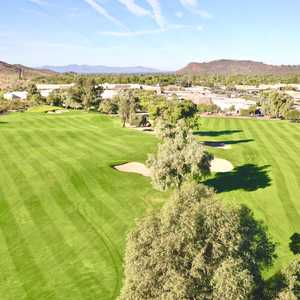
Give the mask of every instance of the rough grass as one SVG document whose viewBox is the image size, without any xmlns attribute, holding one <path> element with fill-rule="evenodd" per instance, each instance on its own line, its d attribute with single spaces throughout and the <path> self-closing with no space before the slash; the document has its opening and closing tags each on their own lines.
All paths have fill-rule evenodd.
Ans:
<svg viewBox="0 0 300 300">
<path fill-rule="evenodd" d="M 1 300 L 18 299 L 34 300 L 55 299 L 89 300 L 94 299 L 116 299 L 122 283 L 122 260 L 126 234 L 133 225 L 135 219 L 161 204 L 161 199 L 166 198 L 167 194 L 160 194 L 152 189 L 148 179 L 139 175 L 118 172 L 110 166 L 130 161 L 144 161 L 147 154 L 155 149 L 156 140 L 153 136 L 128 129 L 122 129 L 118 120 L 92 113 L 70 113 L 62 115 L 28 114 L 16 113 L 0 117 L 0 290 Z M 215 176 L 206 180 L 206 184 L 214 187 L 222 198 L 231 203 L 244 203 L 254 210 L 256 217 L 265 221 L 273 238 L 278 244 L 278 259 L 274 267 L 265 273 L 269 275 L 288 262 L 292 255 L 288 249 L 289 237 L 295 232 L 300 232 L 300 140 L 299 125 L 286 122 L 207 118 L 202 120 L 203 129 L 199 135 L 201 141 L 220 141 L 233 147 L 229 150 L 207 148 L 217 156 L 231 161 L 236 168 L 232 172 Z"/>
</svg>

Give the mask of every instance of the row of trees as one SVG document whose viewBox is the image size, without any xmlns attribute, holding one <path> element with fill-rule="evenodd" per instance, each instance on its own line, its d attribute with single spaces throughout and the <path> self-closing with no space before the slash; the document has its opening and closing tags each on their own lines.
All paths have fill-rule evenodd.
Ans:
<svg viewBox="0 0 300 300">
<path fill-rule="evenodd" d="M 174 189 L 173 194 L 160 211 L 153 212 L 148 216 L 138 222 L 136 228 L 128 235 L 125 258 L 125 281 L 119 299 L 188 299 L 221 299 L 225 300 L 268 299 L 292 300 L 300 298 L 300 258 L 296 257 L 295 261 L 276 277 L 276 281 L 268 282 L 264 281 L 261 272 L 265 268 L 271 266 L 275 257 L 275 245 L 269 237 L 263 223 L 256 220 L 250 210 L 244 206 L 229 206 L 217 200 L 212 190 L 199 183 L 209 172 L 210 163 L 213 157 L 201 147 L 183 120 L 174 125 L 160 120 L 157 124 L 156 130 L 160 141 L 157 152 L 149 156 L 147 164 L 150 169 L 153 186 L 160 190 Z"/>
<path fill-rule="evenodd" d="M 40 93 L 35 84 L 30 84 L 27 89 L 28 94 L 27 99 L 30 102 L 34 104 L 47 104 L 55 106 L 64 106 L 68 108 L 77 109 L 84 109 L 88 111 L 92 109 L 98 109 L 99 106 L 102 99 L 101 96 L 103 92 L 102 86 L 98 86 L 93 78 L 82 78 L 82 77 L 77 80 L 75 86 L 67 90 L 56 90 L 51 93 L 47 98 L 42 97 L 41 93 Z"/>
<path fill-rule="evenodd" d="M 134 83 L 142 84 L 166 86 L 171 85 L 187 86 L 194 85 L 204 85 L 210 87 L 215 87 L 219 85 L 224 85 L 228 87 L 232 87 L 236 85 L 252 85 L 257 86 L 261 84 L 275 84 L 279 82 L 287 84 L 300 84 L 300 74 L 282 75 L 221 75 L 180 75 L 173 73 L 165 73 L 163 74 L 125 74 L 121 75 L 113 74 L 85 75 L 84 78 L 91 78 L 95 80 L 97 84 L 106 83 L 121 83 L 125 84 Z M 35 82 L 51 83 L 55 83 L 59 82 L 64 83 L 70 83 L 75 82 L 83 76 L 73 73 L 69 73 L 48 77 L 39 77 L 35 79 Z"/>
</svg>

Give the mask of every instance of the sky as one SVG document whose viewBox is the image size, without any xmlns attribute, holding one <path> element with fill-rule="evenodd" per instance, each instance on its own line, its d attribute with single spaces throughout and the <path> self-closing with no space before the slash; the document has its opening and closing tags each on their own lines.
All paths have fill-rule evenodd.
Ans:
<svg viewBox="0 0 300 300">
<path fill-rule="evenodd" d="M 145 66 L 167 71 L 175 70 L 183 67 L 190 62 L 200 62 L 218 59 L 246 59 L 275 64 L 300 64 L 300 0 L 137 0 L 0 0 L 0 60 L 10 63 L 17 63 L 33 66 L 79 64 L 115 66 Z"/>
</svg>

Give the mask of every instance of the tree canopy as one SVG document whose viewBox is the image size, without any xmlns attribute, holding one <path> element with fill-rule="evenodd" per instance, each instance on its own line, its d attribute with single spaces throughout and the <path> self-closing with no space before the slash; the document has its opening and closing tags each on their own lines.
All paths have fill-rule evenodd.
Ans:
<svg viewBox="0 0 300 300">
<path fill-rule="evenodd" d="M 162 138 L 162 142 L 158 145 L 157 153 L 148 156 L 147 164 L 151 172 L 151 177 L 153 185 L 160 190 L 165 190 L 171 187 L 179 188 L 183 182 L 189 179 L 198 179 L 209 174 L 210 172 L 210 163 L 213 157 L 212 155 L 205 151 L 204 147 L 199 143 L 183 120 L 181 120 L 174 126 L 164 122 L 160 122 L 157 127 L 158 136 Z"/>
<path fill-rule="evenodd" d="M 260 266 L 271 265 L 274 254 L 274 245 L 267 236 L 262 225 L 254 219 L 250 210 L 244 207 L 230 207 L 215 199 L 212 191 L 202 185 L 198 185 L 194 182 L 186 182 L 172 197 L 161 210 L 139 221 L 136 228 L 128 237 L 125 258 L 125 282 L 119 300 L 136 299 L 220 299 L 228 300 L 247 299 L 260 292 L 259 288 L 261 284 Z"/>
</svg>

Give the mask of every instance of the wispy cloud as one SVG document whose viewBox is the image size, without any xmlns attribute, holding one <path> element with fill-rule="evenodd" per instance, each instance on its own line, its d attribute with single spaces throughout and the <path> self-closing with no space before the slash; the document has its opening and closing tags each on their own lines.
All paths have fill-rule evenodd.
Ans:
<svg viewBox="0 0 300 300">
<path fill-rule="evenodd" d="M 201 26 L 194 27 L 189 25 L 178 24 L 176 25 L 172 25 L 167 27 L 149 30 L 133 31 L 120 32 L 118 31 L 109 31 L 99 32 L 99 34 L 104 36 L 121 37 L 137 37 L 142 36 L 159 34 L 167 32 L 174 30 L 178 30 L 187 29 L 201 31 L 203 30 L 203 27 Z"/>
<path fill-rule="evenodd" d="M 162 14 L 161 9 L 160 1 L 158 0 L 147 0 L 148 3 L 151 7 L 153 11 L 153 17 L 156 22 L 160 28 L 165 28 L 166 24 L 165 18 L 164 18 Z"/>
<path fill-rule="evenodd" d="M 141 6 L 136 3 L 135 0 L 117 0 L 122 4 L 133 14 L 137 16 L 145 16 L 150 15 L 150 12 Z"/>
<path fill-rule="evenodd" d="M 96 12 L 112 22 L 117 25 L 127 30 L 127 27 L 119 20 L 110 14 L 109 15 L 108 11 L 99 4 L 95 1 L 97 0 L 84 0 L 87 4 L 91 6 Z"/>
<path fill-rule="evenodd" d="M 212 18 L 212 15 L 207 11 L 200 8 L 200 4 L 199 4 L 198 0 L 179 0 L 182 5 L 191 12 L 200 16 L 207 19 Z"/>
</svg>

